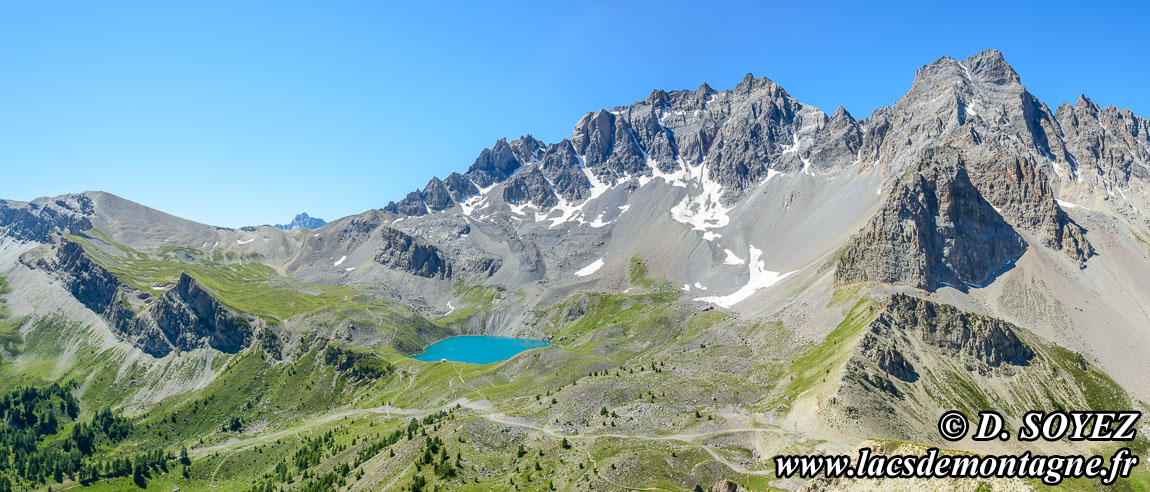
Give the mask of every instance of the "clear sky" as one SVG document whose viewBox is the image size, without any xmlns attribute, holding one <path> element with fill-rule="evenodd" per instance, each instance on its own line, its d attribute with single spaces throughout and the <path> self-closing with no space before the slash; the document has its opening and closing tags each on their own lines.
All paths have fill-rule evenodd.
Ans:
<svg viewBox="0 0 1150 492">
<path fill-rule="evenodd" d="M 814 2 L 527 2 L 514 4 L 353 1 L 228 1 L 66 2 L 50 0 L 0 0 L 0 197 L 21 200 L 86 190 L 104 190 L 189 219 L 225 226 L 286 222 L 300 210 L 329 220 L 379 207 L 438 176 L 466 170 L 480 150 L 501 137 L 530 133 L 549 143 L 570 136 L 571 127 L 584 112 L 644 99 L 654 89 L 693 89 L 706 81 L 718 90 L 733 87 L 747 71 L 772 78 L 801 101 L 831 112 L 841 104 L 859 119 L 899 98 L 910 86 L 915 69 L 945 55 L 961 59 L 987 48 L 999 48 L 1033 93 L 1052 107 L 1085 93 L 1099 104 L 1129 107 L 1142 117 L 1150 116 L 1150 56 L 1146 47 L 1150 9 L 1143 3 L 1112 3 L 1107 6 L 1050 2 L 853 2 L 849 4 Z"/>
</svg>

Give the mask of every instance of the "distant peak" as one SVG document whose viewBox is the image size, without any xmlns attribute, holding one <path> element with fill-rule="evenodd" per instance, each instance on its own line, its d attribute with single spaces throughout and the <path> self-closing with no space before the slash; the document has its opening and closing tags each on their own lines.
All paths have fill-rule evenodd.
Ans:
<svg viewBox="0 0 1150 492">
<path fill-rule="evenodd" d="M 297 214 L 291 222 L 287 224 L 276 224 L 275 227 L 286 230 L 303 229 L 315 229 L 321 227 L 327 223 L 324 220 L 319 218 L 311 217 L 305 212 Z"/>
</svg>

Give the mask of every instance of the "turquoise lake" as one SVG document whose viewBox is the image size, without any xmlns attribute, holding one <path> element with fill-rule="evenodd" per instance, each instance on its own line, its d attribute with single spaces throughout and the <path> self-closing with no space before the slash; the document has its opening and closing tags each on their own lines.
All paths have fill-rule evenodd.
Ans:
<svg viewBox="0 0 1150 492">
<path fill-rule="evenodd" d="M 418 360 L 425 361 L 439 361 L 443 359 L 478 364 L 486 364 L 509 359 L 522 351 L 538 347 L 551 346 L 546 340 L 526 339 L 496 336 L 456 336 L 447 338 L 427 347 L 423 353 L 412 357 Z"/>
</svg>

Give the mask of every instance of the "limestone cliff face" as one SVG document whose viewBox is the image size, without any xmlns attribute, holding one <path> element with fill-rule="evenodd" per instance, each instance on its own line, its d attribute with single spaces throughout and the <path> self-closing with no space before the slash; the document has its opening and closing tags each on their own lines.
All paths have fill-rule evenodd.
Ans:
<svg viewBox="0 0 1150 492">
<path fill-rule="evenodd" d="M 1040 172 L 1036 163 L 1032 159 L 1002 152 L 982 152 L 986 149 L 969 148 L 963 150 L 964 160 L 972 181 L 986 200 L 996 208 L 1007 221 L 1020 229 L 1035 233 L 1046 247 L 1062 251 L 1084 268 L 1086 260 L 1095 254 L 1093 247 L 1085 236 L 1085 231 L 1070 219 L 1058 205 L 1054 193 L 1046 176 Z"/>
<path fill-rule="evenodd" d="M 174 351 L 184 351 L 207 347 L 234 354 L 251 343 L 253 329 L 250 322 L 241 315 L 225 307 L 188 274 L 182 272 L 176 285 L 157 298 L 122 281 L 114 274 L 91 259 L 79 243 L 60 237 L 54 255 L 38 258 L 27 266 L 44 270 L 55 276 L 79 302 L 109 322 L 118 337 L 155 357 L 163 357 Z"/>
<path fill-rule="evenodd" d="M 956 151 L 931 147 L 924 152 L 918 164 L 896 187 L 878 214 L 847 245 L 838 263 L 835 278 L 837 285 L 868 281 L 913 286 L 931 291 L 947 284 L 959 289 L 986 283 L 1013 263 L 1026 249 L 1024 240 L 982 196 L 970 181 L 965 166 Z"/>
<path fill-rule="evenodd" d="M 948 356 L 958 359 L 969 369 L 985 374 L 1004 365 L 1025 366 L 1035 355 L 1034 351 L 1019 338 L 1014 325 L 995 318 L 962 311 L 950 305 L 936 303 L 905 295 L 894 295 L 887 302 L 882 314 L 872 324 L 871 332 L 877 335 L 890 337 L 898 331 L 920 339 L 925 343 L 940 350 Z"/>
<path fill-rule="evenodd" d="M 128 301 L 129 296 L 136 297 L 138 293 L 136 289 L 120 281 L 114 274 L 91 260 L 85 253 L 81 245 L 66 238 L 59 238 L 58 246 L 54 255 L 39 258 L 29 266 L 48 271 L 54 274 L 77 300 L 89 309 L 107 319 L 118 330 L 125 331 L 134 313 Z"/>
<path fill-rule="evenodd" d="M 923 422 L 927 430 L 943 410 L 959 409 L 971 416 L 981 410 L 997 410 L 1008 414 L 1019 409 L 1047 409 L 1085 405 L 1086 392 L 1069 376 L 1065 384 L 1046 385 L 1051 375 L 1077 369 L 1067 358 L 1051 357 L 1049 348 L 1009 322 L 907 295 L 895 294 L 879 304 L 849 350 L 834 391 L 823 414 L 831 424 L 844 423 L 846 428 L 859 425 L 856 421 L 861 420 L 864 428 L 881 431 L 892 437 L 930 442 L 939 439 L 938 435 L 908 433 L 906 422 Z"/>
<path fill-rule="evenodd" d="M 389 267 L 399 269 L 421 277 L 444 279 L 452 277 L 452 265 L 443 258 L 439 249 L 412 236 L 396 229 L 388 227 L 381 231 L 381 243 L 374 258 L 376 262 Z"/>
<path fill-rule="evenodd" d="M 225 353 L 236 353 L 249 344 L 252 338 L 252 326 L 243 316 L 224 306 L 218 301 L 190 275 L 182 272 L 175 287 L 170 289 L 149 309 L 147 313 L 173 348 L 186 351 L 207 346 Z"/>
</svg>

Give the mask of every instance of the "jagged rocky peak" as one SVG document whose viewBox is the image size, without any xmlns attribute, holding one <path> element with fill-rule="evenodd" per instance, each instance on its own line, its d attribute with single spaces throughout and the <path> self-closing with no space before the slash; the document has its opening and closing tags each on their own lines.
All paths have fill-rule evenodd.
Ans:
<svg viewBox="0 0 1150 492">
<path fill-rule="evenodd" d="M 911 91 L 918 89 L 933 89 L 960 82 L 986 83 L 996 85 L 1021 85 L 1021 79 L 998 50 L 989 49 L 974 55 L 962 61 L 946 56 L 940 58 L 916 71 L 915 78 Z"/>
<path fill-rule="evenodd" d="M 983 80 L 1000 85 L 1021 83 L 1019 76 L 1007 62 L 999 50 L 995 49 L 988 49 L 970 57 L 963 62 L 969 71 Z"/>
<path fill-rule="evenodd" d="M 492 148 L 484 149 L 476 159 L 466 173 L 477 186 L 484 188 L 488 187 L 495 183 L 503 181 L 522 166 L 522 162 L 515 152 L 508 143 L 506 139 L 500 139 Z"/>
<path fill-rule="evenodd" d="M 327 223 L 322 218 L 311 217 L 306 213 L 301 213 L 296 215 L 292 221 L 287 224 L 276 224 L 275 227 L 286 230 L 305 229 L 315 229 L 321 227 Z"/>
<path fill-rule="evenodd" d="M 952 149 L 932 147 L 923 152 L 918 164 L 897 184 L 882 208 L 846 246 L 837 265 L 835 283 L 843 284 L 868 281 L 911 286 L 931 291 L 946 285 L 962 290 L 987 283 L 1010 266 L 1026 249 L 1025 241 L 982 196 L 971 182 L 958 152 Z"/>
<path fill-rule="evenodd" d="M 455 202 L 452 199 L 449 192 L 443 182 L 434 176 L 425 187 L 422 193 L 422 198 L 428 209 L 434 211 L 442 210 L 454 206 Z"/>
<path fill-rule="evenodd" d="M 415 216 L 425 215 L 429 212 L 425 203 L 424 203 L 422 191 L 417 190 L 411 192 L 403 199 L 398 202 L 390 202 L 383 209 L 398 215 Z"/>
<path fill-rule="evenodd" d="M 445 187 L 453 200 L 457 202 L 461 202 L 472 196 L 479 194 L 479 190 L 472 181 L 462 174 L 452 172 L 443 182 Z"/>
<path fill-rule="evenodd" d="M 853 162 L 859 160 L 859 155 L 864 143 L 864 135 L 863 130 L 858 121 L 854 119 L 844 107 L 839 106 L 833 115 L 825 120 L 806 149 L 795 149 L 803 153 L 808 162 L 818 170 L 827 169 L 829 163 Z"/>
<path fill-rule="evenodd" d="M 580 159 L 570 140 L 565 139 L 557 143 L 549 145 L 543 152 L 539 162 L 539 168 L 544 176 L 551 182 L 554 192 L 561 198 L 570 202 L 577 201 L 589 196 L 589 191 L 592 185 L 587 176 L 583 171 Z"/>
<path fill-rule="evenodd" d="M 1073 177 L 1080 180 L 1099 181 L 1113 193 L 1113 188 L 1128 189 L 1132 180 L 1150 181 L 1150 120 L 1137 116 L 1130 109 L 1112 106 L 1101 107 L 1083 94 L 1073 106 L 1066 102 L 1059 106 L 1055 116 L 1063 133 L 1067 149 L 1075 156 L 1076 171 Z"/>
<path fill-rule="evenodd" d="M 526 164 L 537 160 L 543 151 L 544 144 L 530 135 L 526 135 L 508 143 L 506 138 L 498 140 L 494 146 L 482 151 L 465 174 L 453 173 L 444 181 L 434 176 L 423 189 L 410 192 L 406 197 L 398 202 L 389 202 L 383 209 L 398 215 L 418 216 L 451 208 L 456 204 L 480 193 L 480 188 L 486 188 L 504 181 L 513 175 Z"/>
<path fill-rule="evenodd" d="M 541 209 L 548 209 L 558 204 L 558 198 L 553 190 L 551 185 L 538 167 L 533 167 L 526 171 L 519 173 L 512 179 L 508 181 L 503 189 L 503 198 L 506 203 L 515 206 L 529 203 Z"/>
<path fill-rule="evenodd" d="M 571 142 L 577 152 L 584 156 L 586 166 L 598 176 L 607 181 L 613 183 L 628 176 L 651 174 L 645 158 L 645 151 L 637 140 L 629 122 L 612 112 L 600 110 L 583 115 L 575 127 L 572 134 Z"/>
<path fill-rule="evenodd" d="M 161 296 L 159 301 L 148 310 L 148 315 L 171 347 L 185 352 L 203 347 L 209 347 L 225 353 L 236 353 L 250 344 L 253 332 L 250 322 L 242 315 L 226 307 L 188 273 L 181 273 L 176 285 Z"/>
<path fill-rule="evenodd" d="M 785 96 L 786 92 L 782 88 L 766 77 L 757 78 L 749 71 L 740 82 L 735 87 L 734 92 L 739 93 L 750 93 L 758 89 L 767 88 L 771 93 L 779 92 Z"/>
<path fill-rule="evenodd" d="M 465 174 L 480 188 L 486 188 L 496 183 L 504 181 L 526 163 L 532 161 L 544 145 L 531 136 L 527 135 L 509 143 L 505 138 L 498 140 L 492 148 L 483 150 Z"/>
</svg>

